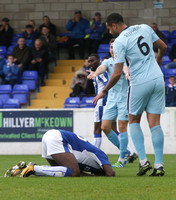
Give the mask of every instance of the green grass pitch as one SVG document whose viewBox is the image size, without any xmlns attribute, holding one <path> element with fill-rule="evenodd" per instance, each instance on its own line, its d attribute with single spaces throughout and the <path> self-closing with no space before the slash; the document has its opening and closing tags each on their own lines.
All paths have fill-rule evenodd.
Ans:
<svg viewBox="0 0 176 200">
<path fill-rule="evenodd" d="M 116 177 L 86 177 L 70 178 L 42 177 L 31 176 L 27 178 L 13 177 L 3 178 L 5 171 L 14 165 L 19 161 L 23 160 L 27 163 L 31 161 L 35 162 L 40 165 L 45 165 L 48 163 L 39 155 L 20 155 L 10 156 L 0 155 L 0 200 L 41 200 L 110 200 L 176 200 L 176 155 L 164 155 L 164 165 L 166 173 L 164 177 L 148 177 L 150 176 L 137 177 L 136 174 L 138 170 L 138 161 L 136 161 L 132 164 L 128 164 L 123 168 L 116 168 Z M 113 155 L 109 155 L 109 159 L 111 163 L 116 162 L 117 156 Z M 154 159 L 154 155 L 148 155 L 149 160 L 153 165 Z"/>
</svg>

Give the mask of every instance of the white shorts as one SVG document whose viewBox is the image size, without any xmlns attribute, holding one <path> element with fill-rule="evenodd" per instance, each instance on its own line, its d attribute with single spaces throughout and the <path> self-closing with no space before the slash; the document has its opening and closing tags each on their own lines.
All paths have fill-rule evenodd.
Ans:
<svg viewBox="0 0 176 200">
<path fill-rule="evenodd" d="M 42 139 L 42 157 L 45 158 L 51 159 L 53 160 L 52 156 L 50 156 L 54 154 L 61 153 L 70 152 L 68 148 L 64 148 L 63 139 L 61 134 L 59 130 L 53 130 L 55 129 L 51 130 L 50 130 L 45 133 Z"/>
<path fill-rule="evenodd" d="M 94 109 L 94 122 L 101 122 L 102 121 L 103 111 L 105 106 L 103 104 L 103 99 L 102 99 L 98 100 L 98 101 Z"/>
</svg>

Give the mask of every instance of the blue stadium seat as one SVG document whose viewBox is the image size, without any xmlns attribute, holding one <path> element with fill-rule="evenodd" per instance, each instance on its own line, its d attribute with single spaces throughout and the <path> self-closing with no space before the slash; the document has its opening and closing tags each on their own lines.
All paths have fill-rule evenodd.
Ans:
<svg viewBox="0 0 176 200">
<path fill-rule="evenodd" d="M 105 57 L 109 57 L 107 53 L 98 53 L 99 59 L 100 57 L 100 62 L 102 62 Z"/>
<path fill-rule="evenodd" d="M 28 85 L 29 90 L 35 90 L 36 88 L 36 87 L 38 80 L 38 72 L 36 71 L 24 71 L 21 80 L 22 78 L 22 84 L 24 84 Z"/>
<path fill-rule="evenodd" d="M 9 84 L 5 85 L 0 85 L 0 100 L 1 98 L 3 105 L 5 103 L 8 98 L 10 98 L 12 90 L 12 86 Z"/>
<path fill-rule="evenodd" d="M 3 104 L 3 108 L 11 108 L 9 109 L 14 108 L 20 108 L 20 104 L 18 99 L 8 98 L 10 99 L 6 99 L 8 100 Z"/>
<path fill-rule="evenodd" d="M 176 76 L 176 69 L 172 68 L 174 69 L 171 68 L 169 69 L 165 69 L 165 78 L 168 78 L 172 75 Z"/>
<path fill-rule="evenodd" d="M 27 85 L 25 84 L 15 84 L 12 91 L 12 96 L 13 98 L 18 99 L 20 104 L 26 104 L 28 100 L 29 90 Z"/>
<path fill-rule="evenodd" d="M 0 100 L 0 108 L 3 108 L 3 103 L 1 99 Z"/>
<path fill-rule="evenodd" d="M 162 30 L 164 31 L 160 31 L 165 35 L 166 41 L 168 44 L 170 41 L 171 36 L 170 31 L 166 30 Z"/>
<path fill-rule="evenodd" d="M 164 65 L 170 63 L 171 61 L 169 57 L 170 56 L 163 56 L 162 61 L 162 65 Z"/>
<path fill-rule="evenodd" d="M 84 97 L 83 96 L 82 101 L 80 105 L 80 108 L 94 108 L 95 106 L 96 105 L 92 103 L 94 98 L 95 97 Z"/>
<path fill-rule="evenodd" d="M 6 56 L 7 51 L 6 46 L 0 46 L 0 55 L 2 55 Z"/>
<path fill-rule="evenodd" d="M 64 108 L 79 108 L 80 104 L 80 98 L 78 97 L 70 97 L 66 98 L 64 105 Z"/>
<path fill-rule="evenodd" d="M 170 85 L 169 78 L 166 78 L 165 81 L 165 85 L 166 87 L 169 83 Z"/>
<path fill-rule="evenodd" d="M 171 39 L 175 38 L 176 40 L 176 30 L 173 30 L 171 34 Z"/>
<path fill-rule="evenodd" d="M 98 48 L 97 53 L 102 53 L 109 52 L 110 45 L 108 44 L 100 44 Z"/>
<path fill-rule="evenodd" d="M 22 33 L 14 33 L 13 35 L 12 42 L 17 42 L 18 41 L 18 37 L 19 39 L 22 35 Z"/>
<path fill-rule="evenodd" d="M 171 69 L 169 68 L 173 69 L 176 69 L 176 63 L 172 62 L 167 64 L 163 67 L 166 69 Z"/>
<path fill-rule="evenodd" d="M 7 55 L 11 54 L 11 53 L 13 49 L 16 45 L 10 45 L 7 50 Z"/>
</svg>

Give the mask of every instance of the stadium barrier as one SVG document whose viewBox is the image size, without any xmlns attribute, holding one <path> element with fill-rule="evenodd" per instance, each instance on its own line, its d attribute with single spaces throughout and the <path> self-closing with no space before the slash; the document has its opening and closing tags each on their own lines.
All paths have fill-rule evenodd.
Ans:
<svg viewBox="0 0 176 200">
<path fill-rule="evenodd" d="M 86 138 L 91 142 L 93 141 L 94 115 L 94 111 L 93 107 L 88 109 L 46 109 L 24 110 L 20 109 L 16 110 L 0 110 L 0 154 L 3 155 L 32 154 L 41 154 L 41 140 L 42 136 L 47 129 L 59 128 L 72 131 Z M 162 115 L 161 120 L 161 124 L 165 135 L 164 154 L 176 154 L 176 150 L 175 146 L 176 142 L 176 108 L 166 108 L 166 112 Z M 149 154 L 154 154 L 153 150 L 150 131 L 147 123 L 146 116 L 145 112 L 142 117 L 141 124 L 142 129 L 144 133 L 145 137 L 146 152 Z M 104 134 L 102 134 L 103 136 L 101 149 L 108 154 L 119 154 L 119 152 L 108 140 Z M 134 149 L 131 138 L 129 133 L 129 142 L 132 148 Z"/>
</svg>

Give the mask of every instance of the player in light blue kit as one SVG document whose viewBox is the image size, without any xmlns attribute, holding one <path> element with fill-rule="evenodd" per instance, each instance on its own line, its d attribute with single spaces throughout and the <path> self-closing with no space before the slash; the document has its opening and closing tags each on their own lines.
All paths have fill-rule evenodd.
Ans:
<svg viewBox="0 0 176 200">
<path fill-rule="evenodd" d="M 105 108 L 103 112 L 102 125 L 102 129 L 108 138 L 113 144 L 119 148 L 120 148 L 120 155 L 119 160 L 112 166 L 117 167 L 124 167 L 128 156 L 127 152 L 128 138 L 127 130 L 128 118 L 127 102 L 128 92 L 128 83 L 125 77 L 125 76 L 124 72 L 121 77 L 119 82 L 112 88 L 109 90 L 107 102 Z M 88 76 L 89 79 L 93 79 L 97 76 L 103 73 L 107 70 L 107 72 L 110 79 L 112 72 L 113 74 L 114 65 L 113 44 L 115 39 L 111 39 L 110 44 L 110 53 L 112 57 L 103 61 L 99 67 L 97 68 L 95 72 L 91 71 L 87 71 L 90 73 Z M 137 157 L 133 150 L 128 146 L 128 153 L 130 150 L 130 155 L 129 159 L 132 163 Z M 118 125 L 120 133 L 120 143 L 119 145 L 119 140 L 117 140 L 116 134 L 117 132 L 116 125 L 117 115 L 118 117 Z"/>
<path fill-rule="evenodd" d="M 162 62 L 162 58 L 166 51 L 167 47 L 165 43 L 161 40 L 158 37 L 148 25 L 137 25 L 129 27 L 125 24 L 121 15 L 117 13 L 114 13 L 108 16 L 106 24 L 112 35 L 119 35 L 115 41 L 113 49 L 115 61 L 115 68 L 110 80 L 103 91 L 96 97 L 95 102 L 100 98 L 104 96 L 109 89 L 119 80 L 122 73 L 123 66 L 126 57 L 129 63 L 130 84 L 129 103 L 129 117 L 130 131 L 132 139 L 140 159 L 139 171 L 138 171 L 137 175 L 141 176 L 151 169 L 152 167 L 146 156 L 144 144 L 144 137 L 140 125 L 141 116 L 144 110 L 147 112 L 147 117 L 152 136 L 152 141 L 155 154 L 155 160 L 154 169 L 150 176 L 163 176 L 165 172 L 163 166 L 163 155 L 164 135 L 160 123 L 160 115 L 165 111 L 165 91 L 163 75 L 159 66 Z M 153 42 L 158 47 L 159 51 L 156 60 L 153 50 Z"/>
<path fill-rule="evenodd" d="M 41 166 L 31 163 L 25 168 L 23 170 L 20 177 L 27 177 L 33 174 L 37 176 L 46 176 L 65 177 L 70 176 L 72 177 L 84 175 L 111 176 L 115 176 L 115 173 L 112 168 L 105 153 L 91 144 L 85 139 L 83 137 L 79 136 L 74 133 L 64 130 L 59 130 L 54 129 L 47 131 L 44 135 L 42 139 L 42 156 L 49 162 L 51 166 Z M 91 174 L 85 173 L 87 172 L 91 172 Z"/>
</svg>

